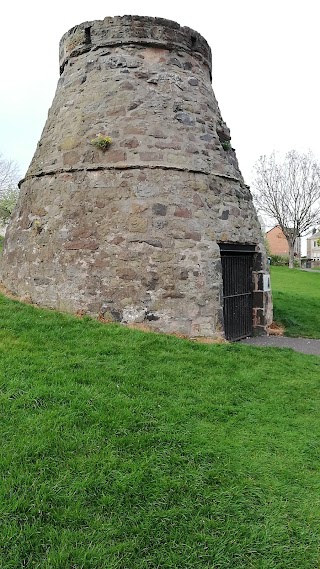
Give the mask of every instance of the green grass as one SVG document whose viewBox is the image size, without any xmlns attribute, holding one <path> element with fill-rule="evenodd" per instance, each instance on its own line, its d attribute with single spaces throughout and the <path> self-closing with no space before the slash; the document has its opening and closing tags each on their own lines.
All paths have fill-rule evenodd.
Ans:
<svg viewBox="0 0 320 569">
<path fill-rule="evenodd" d="M 4 237 L 0 235 L 0 253 L 2 252 L 4 240 Z"/>
<path fill-rule="evenodd" d="M 0 477 L 0 569 L 292 569 L 315 569 L 319 567 L 320 501 L 319 451 L 320 437 L 320 358 L 295 353 L 290 350 L 261 349 L 242 345 L 201 345 L 163 335 L 149 334 L 33 308 L 0 296 L 0 428 L 1 432 Z"/>
<path fill-rule="evenodd" d="M 303 271 L 296 269 L 290 269 L 286 267 L 279 267 L 275 266 L 271 268 L 271 280 L 274 308 L 274 320 L 283 324 L 285 328 L 286 336 L 300 337 L 320 338 L 320 273 Z"/>
</svg>

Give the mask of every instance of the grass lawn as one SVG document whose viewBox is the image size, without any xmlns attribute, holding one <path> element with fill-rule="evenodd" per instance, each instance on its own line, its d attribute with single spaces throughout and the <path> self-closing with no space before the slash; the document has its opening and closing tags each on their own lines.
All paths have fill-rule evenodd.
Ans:
<svg viewBox="0 0 320 569">
<path fill-rule="evenodd" d="M 0 506 L 0 569 L 291 569 L 315 569 L 319 567 L 320 503 L 320 358 L 295 353 L 290 350 L 271 350 L 239 345 L 201 345 L 163 335 L 149 334 L 26 306 L 0 296 L 0 399 L 1 403 Z"/>
<path fill-rule="evenodd" d="M 4 240 L 4 237 L 0 235 L 0 253 L 2 252 Z"/>
<path fill-rule="evenodd" d="M 271 269 L 271 280 L 274 308 L 274 320 L 283 324 L 285 328 L 285 335 L 290 336 L 300 337 L 320 338 L 320 273 L 303 271 L 296 269 L 291 269 L 284 267 L 273 266 Z"/>
</svg>

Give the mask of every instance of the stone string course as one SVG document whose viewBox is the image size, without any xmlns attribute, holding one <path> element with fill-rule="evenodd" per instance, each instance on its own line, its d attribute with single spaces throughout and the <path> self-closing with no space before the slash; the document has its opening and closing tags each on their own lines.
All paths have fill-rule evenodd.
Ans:
<svg viewBox="0 0 320 569">
<path fill-rule="evenodd" d="M 219 242 L 253 243 L 262 256 L 256 277 L 256 293 L 260 290 L 258 274 L 265 271 L 265 254 L 259 225 L 249 189 L 244 183 L 230 139 L 230 132 L 223 120 L 211 86 L 211 53 L 208 44 L 197 32 L 163 19 L 126 16 L 81 24 L 65 34 L 60 43 L 60 78 L 56 94 L 36 152 L 21 186 L 19 202 L 7 232 L 2 268 L 2 281 L 12 291 L 29 297 L 38 304 L 72 312 L 79 311 L 123 323 L 141 322 L 153 329 L 193 336 L 223 337 L 222 282 Z M 254 312 L 256 327 L 264 330 L 272 316 L 269 295 L 262 295 Z M 112 137 L 112 145 L 105 153 L 90 142 L 99 134 Z"/>
</svg>

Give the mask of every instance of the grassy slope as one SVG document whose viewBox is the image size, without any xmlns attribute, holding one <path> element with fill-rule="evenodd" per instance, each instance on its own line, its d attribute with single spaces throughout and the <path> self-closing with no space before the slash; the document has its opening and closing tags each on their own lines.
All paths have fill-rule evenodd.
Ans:
<svg viewBox="0 0 320 569">
<path fill-rule="evenodd" d="M 320 504 L 319 450 L 320 434 L 319 358 L 295 353 L 290 350 L 269 350 L 237 345 L 198 345 L 174 338 L 133 331 L 114 325 L 105 326 L 90 320 L 82 320 L 25 306 L 0 296 L 1 479 L 0 492 L 0 569 L 157 569 L 231 569 L 297 569 L 318 567 Z"/>
<path fill-rule="evenodd" d="M 296 269 L 289 269 L 286 267 L 277 267 L 275 266 L 271 268 L 271 278 L 274 307 L 274 320 L 282 323 L 285 327 L 285 333 L 289 336 L 298 336 L 314 338 L 320 338 L 320 273 L 303 271 Z"/>
</svg>

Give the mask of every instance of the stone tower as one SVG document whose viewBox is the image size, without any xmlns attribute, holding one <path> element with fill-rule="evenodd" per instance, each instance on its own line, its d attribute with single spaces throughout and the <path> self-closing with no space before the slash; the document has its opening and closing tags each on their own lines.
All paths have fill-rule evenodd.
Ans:
<svg viewBox="0 0 320 569">
<path fill-rule="evenodd" d="M 249 319 L 255 332 L 264 332 L 270 319 L 270 294 L 267 290 L 265 256 L 259 224 L 248 187 L 244 183 L 230 139 L 230 132 L 223 120 L 211 86 L 211 51 L 205 39 L 191 29 L 160 18 L 125 16 L 83 23 L 68 31 L 60 41 L 60 78 L 54 100 L 36 152 L 21 186 L 20 198 L 7 232 L 2 264 L 2 278 L 5 285 L 20 296 L 28 295 L 34 303 L 70 312 L 79 311 L 123 323 L 140 322 L 158 331 L 180 333 L 189 336 L 223 337 L 228 316 L 224 304 L 228 293 L 223 282 L 222 259 L 227 255 L 237 258 L 247 252 L 251 258 Z"/>
</svg>

